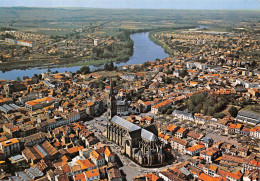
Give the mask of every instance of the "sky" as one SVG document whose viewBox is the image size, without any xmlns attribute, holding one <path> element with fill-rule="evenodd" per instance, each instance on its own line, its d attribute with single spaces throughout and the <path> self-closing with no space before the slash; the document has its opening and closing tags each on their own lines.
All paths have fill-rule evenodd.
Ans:
<svg viewBox="0 0 260 181">
<path fill-rule="evenodd" d="M 260 0 L 0 0 L 0 6 L 9 7 L 15 6 L 38 7 L 83 7 L 104 8 L 131 8 L 154 9 L 260 9 Z"/>
</svg>

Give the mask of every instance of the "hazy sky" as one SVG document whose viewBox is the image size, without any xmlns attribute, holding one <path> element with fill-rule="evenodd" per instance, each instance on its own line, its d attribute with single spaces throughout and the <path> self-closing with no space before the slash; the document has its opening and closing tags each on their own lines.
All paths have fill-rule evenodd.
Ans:
<svg viewBox="0 0 260 181">
<path fill-rule="evenodd" d="M 170 9 L 260 9 L 260 0 L 0 0 L 0 6 L 17 6 L 40 7 L 85 7 L 108 8 L 148 8 L 159 9 L 163 8 Z"/>
</svg>

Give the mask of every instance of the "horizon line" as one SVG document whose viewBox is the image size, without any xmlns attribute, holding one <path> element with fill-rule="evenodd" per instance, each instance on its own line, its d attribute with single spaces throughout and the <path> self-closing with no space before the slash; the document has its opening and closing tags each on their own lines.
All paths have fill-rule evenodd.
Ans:
<svg viewBox="0 0 260 181">
<path fill-rule="evenodd" d="M 43 6 L 11 6 L 0 6 L 0 8 L 53 8 L 51 9 L 60 8 L 69 8 L 86 9 L 103 9 L 120 10 L 203 10 L 208 11 L 215 10 L 232 11 L 236 11 L 241 10 L 248 11 L 252 10 L 256 11 L 260 11 L 260 9 L 195 9 L 197 8 L 191 9 L 173 8 L 110 8 L 92 7 L 78 7 L 70 6 L 72 7 L 66 6 L 57 6 L 53 7 Z"/>
</svg>

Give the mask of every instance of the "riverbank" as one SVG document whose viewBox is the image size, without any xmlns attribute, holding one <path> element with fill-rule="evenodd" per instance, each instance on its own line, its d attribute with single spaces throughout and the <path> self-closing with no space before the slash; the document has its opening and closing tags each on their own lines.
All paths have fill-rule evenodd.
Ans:
<svg viewBox="0 0 260 181">
<path fill-rule="evenodd" d="M 156 44 L 162 47 L 166 53 L 167 53 L 172 56 L 174 56 L 174 52 L 168 45 L 163 42 L 159 41 L 154 35 L 157 33 L 167 31 L 182 30 L 195 28 L 197 26 L 180 26 L 180 27 L 164 28 L 159 29 L 150 31 L 149 35 L 149 39 Z"/>
<path fill-rule="evenodd" d="M 148 61 L 153 61 L 158 58 L 161 59 L 169 57 L 169 54 L 166 54 L 164 50 L 149 39 L 149 31 L 144 33 L 140 33 L 130 34 L 131 38 L 134 43 L 133 48 L 133 55 L 129 57 L 129 60 L 117 61 L 116 59 L 112 59 L 90 60 L 91 61 L 80 59 L 74 59 L 70 61 L 68 59 L 60 61 L 56 61 L 55 63 L 51 64 L 46 63 L 46 61 L 39 61 L 34 64 L 35 68 L 14 69 L 10 71 L 0 72 L 0 79 L 14 80 L 18 77 L 22 78 L 25 76 L 31 77 L 35 74 L 38 74 L 49 71 L 54 72 L 63 72 L 68 71 L 75 72 L 83 66 L 89 66 L 91 71 L 94 71 L 98 69 L 102 69 L 101 65 L 111 61 L 116 62 L 113 66 L 122 66 L 136 64 L 142 64 Z M 23 67 L 28 65 L 25 61 Z"/>
<path fill-rule="evenodd" d="M 149 39 L 154 43 L 162 47 L 166 53 L 172 56 L 174 55 L 174 52 L 165 44 L 156 39 L 153 35 L 157 32 L 169 30 L 174 30 L 192 28 L 192 26 L 187 26 L 189 27 L 184 26 L 186 27 L 179 27 L 151 29 L 146 29 L 126 30 L 122 30 L 122 36 L 124 37 L 121 37 L 127 45 L 126 45 L 130 50 L 127 54 L 113 58 L 101 58 L 91 59 L 91 57 L 69 58 L 64 58 L 57 60 L 56 57 L 51 57 L 43 59 L 44 58 L 33 60 L 29 60 L 12 62 L 4 63 L 0 63 L 0 70 L 4 72 L 9 71 L 15 70 L 16 69 L 20 69 L 22 70 L 36 68 L 43 69 L 47 67 L 48 68 L 60 68 L 64 67 L 85 66 L 99 66 L 103 65 L 108 62 L 116 62 L 120 64 L 122 62 L 127 62 L 133 54 L 134 48 L 134 43 L 130 37 L 132 35 L 138 33 L 150 32 L 149 35 Z"/>
<path fill-rule="evenodd" d="M 156 44 L 162 47 L 166 53 L 170 54 L 172 57 L 174 54 L 173 50 L 169 49 L 171 48 L 165 44 L 166 43 L 161 42 L 154 37 L 154 33 L 150 33 L 149 36 L 150 40 L 154 42 Z"/>
<path fill-rule="evenodd" d="M 11 71 L 17 69 L 25 70 L 26 69 L 36 68 L 37 67 L 41 69 L 41 67 L 44 68 L 49 67 L 47 68 L 60 67 L 69 67 L 76 66 L 97 65 L 101 65 L 111 61 L 115 63 L 116 59 L 110 59 L 92 60 L 86 60 L 77 58 L 73 59 L 69 58 L 71 59 L 63 59 L 58 61 L 52 60 L 40 60 L 28 61 L 24 61 L 5 63 L 1 63 L 0 65 L 0 69 L 2 72 Z"/>
</svg>

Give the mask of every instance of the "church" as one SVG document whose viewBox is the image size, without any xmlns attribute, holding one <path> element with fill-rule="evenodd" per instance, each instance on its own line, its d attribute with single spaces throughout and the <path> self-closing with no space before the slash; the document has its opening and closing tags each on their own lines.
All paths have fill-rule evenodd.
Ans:
<svg viewBox="0 0 260 181">
<path fill-rule="evenodd" d="M 116 100 L 114 96 L 113 89 L 113 84 L 111 80 L 110 85 L 110 90 L 108 104 L 107 102 L 108 108 L 108 119 L 109 121 L 107 125 L 107 138 L 115 143 L 121 147 L 123 153 L 136 162 L 143 166 L 162 165 L 165 161 L 165 155 L 163 149 L 164 145 L 158 138 L 158 133 L 157 129 L 154 125 L 150 125 L 146 127 L 141 127 L 130 122 L 116 115 Z"/>
</svg>

